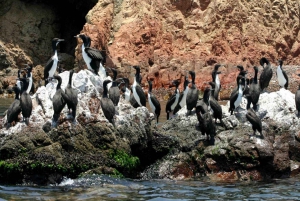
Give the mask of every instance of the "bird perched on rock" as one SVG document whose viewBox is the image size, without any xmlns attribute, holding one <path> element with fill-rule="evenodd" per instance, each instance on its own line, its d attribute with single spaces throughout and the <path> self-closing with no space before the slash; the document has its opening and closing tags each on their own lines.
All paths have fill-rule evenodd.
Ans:
<svg viewBox="0 0 300 201">
<path fill-rule="evenodd" d="M 58 81 L 58 83 L 56 89 L 56 91 L 53 97 L 52 101 L 54 113 L 53 116 L 52 127 L 57 127 L 57 123 L 60 116 L 61 111 L 62 111 L 66 104 L 66 100 L 64 99 L 65 95 L 64 93 L 65 93 L 61 88 L 62 79 L 61 78 L 59 75 L 55 75 L 52 77 Z"/>
<path fill-rule="evenodd" d="M 72 79 L 74 72 L 74 70 L 70 70 L 69 75 L 69 79 L 68 84 L 65 89 L 65 93 L 61 93 L 61 94 L 67 105 L 70 114 L 70 110 L 72 110 L 72 115 L 74 122 L 75 120 L 76 114 L 76 110 L 78 102 L 78 91 L 76 89 L 72 88 Z"/>
<path fill-rule="evenodd" d="M 277 68 L 277 76 L 278 82 L 281 88 L 282 87 L 283 89 L 283 86 L 286 90 L 288 87 L 289 81 L 288 77 L 286 73 L 282 68 L 283 62 L 282 60 L 278 60 L 278 64 L 279 64 Z"/>
<path fill-rule="evenodd" d="M 171 112 L 173 112 L 175 108 L 178 103 L 180 94 L 180 92 L 178 88 L 179 84 L 180 84 L 179 80 L 174 80 L 173 79 L 172 84 L 175 85 L 175 89 L 174 93 L 170 96 L 167 102 L 166 106 L 167 120 L 169 120 L 170 116 L 169 116 Z"/>
<path fill-rule="evenodd" d="M 241 82 L 242 77 L 240 74 L 237 78 L 238 91 L 237 89 L 237 91 L 233 91 L 231 94 L 230 99 L 230 106 L 229 111 L 231 114 L 232 115 L 234 111 L 238 106 L 239 108 L 240 102 L 241 104 L 243 94 L 242 87 L 242 80 Z"/>
<path fill-rule="evenodd" d="M 210 106 L 213 111 L 213 117 L 215 118 L 215 122 L 216 124 L 216 120 L 219 119 L 220 123 L 224 124 L 223 123 L 222 118 L 222 108 L 218 102 L 213 95 L 214 94 L 215 84 L 214 82 L 209 82 L 209 84 L 211 87 L 211 94 L 209 98 L 209 102 Z"/>
<path fill-rule="evenodd" d="M 123 78 L 121 78 L 117 79 L 117 70 L 112 68 L 108 68 L 113 72 L 113 79 L 111 87 L 108 90 L 108 97 L 111 99 L 114 104 L 114 106 L 118 106 L 119 101 L 120 97 L 120 90 L 118 86 L 118 80 L 122 80 L 123 82 Z"/>
<path fill-rule="evenodd" d="M 27 90 L 26 90 L 28 94 L 32 93 L 33 94 L 35 89 L 34 88 L 33 78 L 32 73 L 33 65 L 31 64 L 24 64 L 28 67 L 25 68 L 27 72 L 26 75 L 26 79 L 27 77 L 29 81 L 28 85 Z"/>
<path fill-rule="evenodd" d="M 189 71 L 190 77 L 191 75 L 192 80 L 191 84 L 192 84 L 188 91 L 186 99 L 187 113 L 187 115 L 189 115 L 191 114 L 191 110 L 196 107 L 199 95 L 199 91 L 196 86 L 195 83 L 195 72 L 193 71 Z"/>
<path fill-rule="evenodd" d="M 142 88 L 139 83 L 140 81 L 140 67 L 138 66 L 132 66 L 136 71 L 134 82 L 132 86 L 133 97 L 138 104 L 138 108 L 139 107 L 143 106 L 146 107 L 146 97 L 144 92 Z M 135 107 L 134 104 L 133 106 Z"/>
<path fill-rule="evenodd" d="M 256 112 L 257 108 L 257 104 L 260 96 L 261 90 L 260 86 L 259 85 L 257 77 L 258 71 L 258 67 L 256 66 L 252 67 L 254 68 L 254 73 L 255 71 L 254 77 L 249 87 L 249 96 L 248 98 L 250 102 L 251 105 L 252 102 L 253 108 Z M 249 99 L 250 97 L 251 99 L 251 100 Z M 250 107 L 250 105 L 248 106 Z"/>
<path fill-rule="evenodd" d="M 54 53 L 50 59 L 48 61 L 44 69 L 44 73 L 45 87 L 48 83 L 50 79 L 51 80 L 53 77 L 53 76 L 57 69 L 58 62 L 57 45 L 62 41 L 64 41 L 64 39 L 54 38 L 52 41 L 52 48 Z"/>
<path fill-rule="evenodd" d="M 189 88 L 188 85 L 190 83 L 188 79 L 188 76 L 185 76 L 185 80 L 183 84 L 184 86 L 183 85 L 183 90 L 180 94 L 179 98 L 178 103 L 174 109 L 173 111 L 173 115 L 174 115 L 182 108 L 186 105 L 186 99 Z"/>
<path fill-rule="evenodd" d="M 93 48 L 90 47 L 91 43 L 91 41 L 90 37 L 84 34 L 80 34 L 75 36 L 77 38 L 81 38 L 82 42 L 83 40 L 82 49 L 82 55 L 85 62 L 89 70 L 97 75 L 102 77 L 104 79 L 106 76 L 106 71 L 102 69 L 101 68 L 100 75 L 99 75 L 99 71 L 100 67 L 103 67 L 101 63 L 104 58 L 100 50 Z"/>
<path fill-rule="evenodd" d="M 219 64 L 217 64 L 214 66 L 214 70 L 212 72 L 212 79 L 215 84 L 215 88 L 213 94 L 212 94 L 216 101 L 217 100 L 218 102 L 219 98 L 219 94 L 221 87 L 220 79 L 219 78 L 219 74 L 221 74 L 221 72 L 217 70 L 223 65 Z"/>
<path fill-rule="evenodd" d="M 21 110 L 19 94 L 20 94 L 20 90 L 19 87 L 15 86 L 14 85 L 13 89 L 15 93 L 15 98 L 11 105 L 9 107 L 7 111 L 7 124 L 6 128 L 8 129 L 13 121 L 16 123 L 18 119 L 18 115 L 20 114 Z"/>
<path fill-rule="evenodd" d="M 265 91 L 268 87 L 273 74 L 273 73 L 270 62 L 264 57 L 260 59 L 260 65 L 264 68 L 262 72 L 261 73 L 259 81 L 260 86 L 261 90 L 261 91 Z M 266 67 L 263 66 L 266 64 Z"/>
<path fill-rule="evenodd" d="M 247 111 L 246 117 L 248 121 L 252 124 L 253 134 L 254 136 L 256 132 L 257 130 L 262 136 L 262 123 L 260 118 L 256 115 L 255 111 L 251 108 L 250 107 Z"/>
<path fill-rule="evenodd" d="M 125 101 L 130 102 L 131 92 L 129 88 L 129 79 L 127 78 L 123 78 L 124 84 L 124 85 L 121 89 L 122 93 L 123 91 Z"/>
<path fill-rule="evenodd" d="M 196 108 L 196 113 L 199 124 L 200 132 L 201 130 L 202 135 L 206 135 L 208 137 L 205 139 L 209 140 L 212 139 L 214 134 L 215 134 L 215 125 L 213 121 L 212 117 L 209 111 L 209 99 L 211 91 L 212 90 L 208 87 L 207 87 L 204 92 L 204 95 L 202 100 L 198 101 Z"/>
<path fill-rule="evenodd" d="M 152 81 L 150 80 L 148 80 L 149 87 L 148 94 L 148 102 L 150 107 L 152 111 L 155 115 L 156 119 L 156 127 L 158 123 L 161 110 L 161 106 L 160 103 L 156 97 L 152 94 Z"/>
<path fill-rule="evenodd" d="M 110 98 L 108 97 L 108 93 L 107 84 L 111 82 L 110 80 L 104 80 L 103 85 L 103 92 L 100 104 L 105 117 L 106 117 L 107 120 L 115 126 L 114 117 L 116 113 L 114 104 Z"/>
<path fill-rule="evenodd" d="M 27 88 L 23 87 L 25 86 L 23 85 L 28 86 L 28 79 L 24 78 L 23 77 L 23 81 L 21 83 L 21 89 L 20 104 L 23 117 L 23 121 L 24 120 L 26 125 L 28 126 L 29 124 L 29 119 L 31 115 L 32 111 L 32 100 L 30 96 L 27 92 Z M 23 83 L 25 82 L 26 84 Z"/>
</svg>

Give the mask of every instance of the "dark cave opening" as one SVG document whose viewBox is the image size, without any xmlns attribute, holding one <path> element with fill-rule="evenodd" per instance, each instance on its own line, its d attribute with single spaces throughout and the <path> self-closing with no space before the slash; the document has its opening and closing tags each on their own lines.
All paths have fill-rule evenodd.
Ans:
<svg viewBox="0 0 300 201">
<path fill-rule="evenodd" d="M 60 51 L 69 54 L 73 56 L 75 55 L 75 48 L 77 45 L 77 40 L 73 37 L 78 34 L 79 34 L 83 27 L 86 22 L 85 17 L 89 10 L 91 10 L 96 4 L 99 0 L 22 0 L 23 2 L 30 3 L 44 4 L 44 5 L 52 7 L 56 11 L 59 21 L 58 21 L 60 29 L 60 36 L 56 36 L 63 39 L 68 42 L 60 43 Z"/>
</svg>

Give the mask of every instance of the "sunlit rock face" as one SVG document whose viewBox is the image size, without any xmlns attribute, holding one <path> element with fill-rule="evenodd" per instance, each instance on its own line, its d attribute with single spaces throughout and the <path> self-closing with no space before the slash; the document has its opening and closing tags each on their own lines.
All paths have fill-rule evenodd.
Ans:
<svg viewBox="0 0 300 201">
<path fill-rule="evenodd" d="M 88 70 L 83 70 L 73 74 L 72 85 L 73 88 L 77 89 L 78 94 L 77 117 L 84 115 L 84 118 L 89 119 L 93 119 L 93 121 L 103 121 L 108 122 L 101 109 L 100 105 L 103 89 L 103 80 L 98 76 Z M 30 127 L 37 127 L 41 128 L 47 121 L 52 123 L 53 107 L 52 99 L 56 91 L 57 81 L 54 80 L 46 85 L 39 87 L 34 95 L 31 96 L 33 107 L 32 114 L 29 121 L 30 123 Z M 153 118 L 153 114 L 150 114 L 146 107 L 134 108 L 121 97 L 118 107 L 116 107 L 117 113 L 115 117 L 116 125 L 117 128 L 132 125 L 132 121 L 136 122 L 138 126 L 137 130 L 142 129 L 144 132 L 144 125 L 149 123 Z M 16 125 L 12 126 L 8 129 L 2 129 L 0 133 L 7 134 L 11 134 L 19 132 L 27 127 L 24 122 L 16 122 Z M 72 117 L 69 113 L 66 105 L 61 113 L 59 122 L 63 122 L 67 120 L 71 121 Z M 68 83 L 69 77 L 69 71 L 58 74 L 62 79 L 61 89 L 65 89 Z M 104 79 L 112 80 L 110 76 Z M 6 121 L 6 115 L 3 120 L 4 124 Z"/>
</svg>

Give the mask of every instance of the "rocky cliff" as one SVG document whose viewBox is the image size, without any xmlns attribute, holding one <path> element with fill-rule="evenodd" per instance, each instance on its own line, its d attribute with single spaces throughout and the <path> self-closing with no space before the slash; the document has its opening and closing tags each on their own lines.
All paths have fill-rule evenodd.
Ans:
<svg viewBox="0 0 300 201">
<path fill-rule="evenodd" d="M 168 87 L 171 79 L 180 78 L 184 70 L 195 70 L 197 74 L 196 81 L 198 87 L 203 88 L 203 82 L 211 79 L 210 73 L 214 63 L 223 63 L 227 65 L 222 68 L 221 81 L 225 89 L 230 87 L 234 81 L 236 73 L 235 65 L 241 64 L 247 67 L 259 65 L 258 61 L 263 56 L 267 57 L 275 66 L 277 59 L 282 58 L 285 64 L 296 65 L 300 64 L 300 7 L 298 1 L 262 1 L 256 0 L 250 1 L 236 0 L 145 0 L 141 1 L 133 0 L 109 0 L 87 1 L 91 9 L 85 13 L 85 23 L 79 20 L 63 20 L 75 17 L 67 15 L 63 16 L 58 7 L 51 5 L 51 1 L 16 1 L 6 0 L 1 2 L 0 21 L 0 44 L 0 69 L 7 69 L 1 73 L 2 78 L 8 75 L 16 76 L 16 72 L 7 67 L 16 67 L 25 62 L 44 65 L 51 54 L 50 40 L 54 37 L 65 36 L 67 45 L 62 47 L 62 52 L 75 56 L 76 68 L 84 68 L 81 56 L 81 48 L 76 47 L 76 41 L 72 38 L 76 31 L 88 34 L 92 39 L 92 46 L 107 51 L 108 56 L 107 65 L 118 67 L 120 75 L 129 76 L 131 71 L 126 66 L 139 64 L 142 68 L 143 83 L 148 76 L 155 79 L 154 87 Z M 65 1 L 75 6 L 69 9 L 83 16 L 83 1 Z M 74 29 L 76 23 L 82 29 Z M 295 73 L 295 68 L 291 71 Z"/>
</svg>

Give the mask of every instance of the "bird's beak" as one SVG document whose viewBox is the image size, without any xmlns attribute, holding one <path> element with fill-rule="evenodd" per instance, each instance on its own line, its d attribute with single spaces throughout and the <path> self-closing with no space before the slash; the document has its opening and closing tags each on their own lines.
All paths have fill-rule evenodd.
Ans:
<svg viewBox="0 0 300 201">
<path fill-rule="evenodd" d="M 73 37 L 78 38 L 79 38 L 79 35 L 77 35 Z"/>
<path fill-rule="evenodd" d="M 59 42 L 64 41 L 64 39 L 58 39 Z"/>
</svg>

